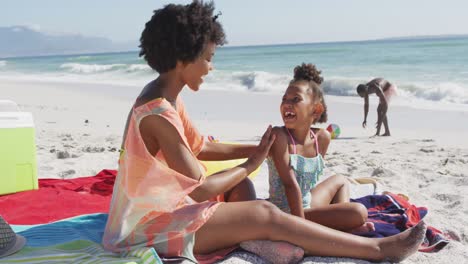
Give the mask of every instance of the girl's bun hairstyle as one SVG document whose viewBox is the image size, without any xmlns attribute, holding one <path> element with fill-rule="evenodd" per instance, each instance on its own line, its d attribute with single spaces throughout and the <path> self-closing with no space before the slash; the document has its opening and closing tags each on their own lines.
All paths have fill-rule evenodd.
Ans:
<svg viewBox="0 0 468 264">
<path fill-rule="evenodd" d="M 320 123 L 327 122 L 328 118 L 327 107 L 324 97 L 324 92 L 320 86 L 323 81 L 323 77 L 320 77 L 321 71 L 317 69 L 315 65 L 310 63 L 306 64 L 307 63 L 303 63 L 294 68 L 294 77 L 291 83 L 299 81 L 304 81 L 308 82 L 308 86 L 309 86 L 308 90 L 312 92 L 313 96 L 313 101 L 321 103 L 323 107 L 323 111 L 320 116 L 315 122 Z"/>
<path fill-rule="evenodd" d="M 308 64 L 302 63 L 302 64 L 295 67 L 294 70 L 294 81 L 302 80 L 311 81 L 312 81 L 319 85 L 323 82 L 323 78 L 320 76 L 321 72 L 321 71 L 316 68 L 316 66 L 310 63 Z"/>
</svg>

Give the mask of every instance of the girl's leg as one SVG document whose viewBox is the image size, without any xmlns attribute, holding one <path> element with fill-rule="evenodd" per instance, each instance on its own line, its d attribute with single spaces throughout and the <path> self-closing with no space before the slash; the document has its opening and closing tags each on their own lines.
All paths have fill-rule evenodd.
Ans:
<svg viewBox="0 0 468 264">
<path fill-rule="evenodd" d="M 196 232 L 194 253 L 202 254 L 236 245 L 242 241 L 265 239 L 276 241 L 286 241 L 304 248 L 308 253 L 320 256 L 329 256 L 361 258 L 371 260 L 380 260 L 387 259 L 391 261 L 398 261 L 403 259 L 415 252 L 423 239 L 425 232 L 425 227 L 422 223 L 413 228 L 402 233 L 388 238 L 376 239 L 361 237 L 328 228 L 304 219 L 284 213 L 271 203 L 264 201 L 247 201 L 249 202 L 226 203 L 221 204 L 205 225 Z"/>
<path fill-rule="evenodd" d="M 244 180 L 235 186 L 230 190 L 224 193 L 224 200 L 227 202 L 232 202 L 247 201 L 256 200 L 256 193 L 252 182 L 249 178 L 245 178 Z"/>
<path fill-rule="evenodd" d="M 320 183 L 311 190 L 312 201 L 311 202 L 311 208 L 316 208 L 321 207 L 332 204 L 350 202 L 349 185 L 349 181 L 343 176 L 334 175 L 327 178 L 327 179 Z"/>
<path fill-rule="evenodd" d="M 349 231 L 356 228 L 361 227 L 366 224 L 368 214 L 366 207 L 358 203 L 350 203 L 349 186 L 349 182 L 345 177 L 335 175 L 326 179 L 311 190 L 312 201 L 311 202 L 311 209 L 305 209 L 305 218 L 309 220 L 331 228 L 345 231 Z"/>
<path fill-rule="evenodd" d="M 304 211 L 306 219 L 325 226 L 335 229 L 345 231 L 356 231 L 360 230 L 365 231 L 373 230 L 373 226 L 370 222 L 368 225 L 366 224 L 367 218 L 367 209 L 362 204 L 356 203 L 350 203 L 345 203 L 333 204 L 316 208 L 306 209 Z"/>
</svg>

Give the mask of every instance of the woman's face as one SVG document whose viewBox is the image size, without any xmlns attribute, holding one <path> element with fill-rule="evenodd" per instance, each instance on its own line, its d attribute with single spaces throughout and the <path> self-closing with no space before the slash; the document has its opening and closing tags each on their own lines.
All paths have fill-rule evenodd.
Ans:
<svg viewBox="0 0 468 264">
<path fill-rule="evenodd" d="M 313 116 L 312 114 L 314 105 L 312 101 L 312 96 L 308 91 L 308 83 L 303 81 L 299 81 L 290 84 L 283 96 L 282 101 L 280 106 L 280 110 L 282 117 L 284 123 L 287 128 L 292 129 L 296 128 L 300 126 L 310 126 L 313 121 Z"/>
<path fill-rule="evenodd" d="M 211 42 L 206 45 L 206 47 L 200 56 L 196 60 L 185 65 L 184 69 L 182 74 L 183 82 L 187 84 L 190 89 L 194 91 L 198 91 L 200 86 L 203 82 L 203 77 L 207 75 L 213 68 L 211 62 L 215 52 L 216 44 Z"/>
</svg>

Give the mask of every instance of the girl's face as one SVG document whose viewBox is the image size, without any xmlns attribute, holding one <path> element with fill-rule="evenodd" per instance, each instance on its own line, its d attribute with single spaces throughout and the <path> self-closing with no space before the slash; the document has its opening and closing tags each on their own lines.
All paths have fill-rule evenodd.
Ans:
<svg viewBox="0 0 468 264">
<path fill-rule="evenodd" d="M 211 42 L 207 44 L 205 49 L 199 57 L 194 61 L 190 63 L 187 63 L 183 69 L 182 76 L 183 82 L 188 85 L 189 88 L 194 91 L 198 91 L 200 86 L 203 82 L 203 77 L 207 75 L 213 68 L 211 62 L 216 48 L 216 44 Z"/>
<path fill-rule="evenodd" d="M 308 88 L 308 83 L 304 81 L 299 81 L 290 84 L 283 96 L 282 101 L 280 106 L 280 110 L 284 124 L 289 129 L 293 129 L 298 128 L 304 126 L 309 127 L 313 123 L 316 118 L 313 113 L 315 104 L 312 100 L 312 96 L 311 91 L 307 92 Z"/>
</svg>

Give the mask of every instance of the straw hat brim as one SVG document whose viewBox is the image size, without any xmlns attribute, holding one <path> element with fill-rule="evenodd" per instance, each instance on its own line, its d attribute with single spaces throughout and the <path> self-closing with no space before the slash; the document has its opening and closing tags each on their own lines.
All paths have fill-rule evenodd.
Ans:
<svg viewBox="0 0 468 264">
<path fill-rule="evenodd" d="M 26 243 L 26 239 L 22 236 L 20 235 L 16 235 L 16 239 L 15 244 L 6 251 L 0 253 L 0 258 L 5 257 L 9 255 L 13 254 L 22 249 Z"/>
</svg>

